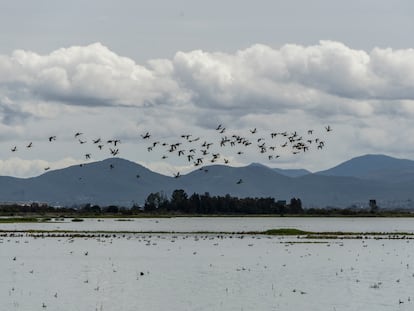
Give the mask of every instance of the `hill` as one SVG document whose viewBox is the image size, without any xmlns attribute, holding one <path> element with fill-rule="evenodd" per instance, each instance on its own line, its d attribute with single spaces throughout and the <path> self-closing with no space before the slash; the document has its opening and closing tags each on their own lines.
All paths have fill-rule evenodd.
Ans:
<svg viewBox="0 0 414 311">
<path fill-rule="evenodd" d="M 42 202 L 60 206 L 70 206 L 88 203 L 104 206 L 112 205 L 131 206 L 135 203 L 143 204 L 149 193 L 161 192 L 169 197 L 174 189 L 184 189 L 188 194 L 197 193 L 202 194 L 207 192 L 211 195 L 230 195 L 240 197 L 273 197 L 278 200 L 289 200 L 293 197 L 300 197 L 305 207 L 347 207 L 353 205 L 367 205 L 370 199 L 375 199 L 383 207 L 412 206 L 411 200 L 414 196 L 414 173 L 410 173 L 414 162 L 378 155 L 368 155 L 349 160 L 329 170 L 291 177 L 263 165 L 254 164 L 243 167 L 233 167 L 221 165 L 207 166 L 176 178 L 154 172 L 136 163 L 118 158 L 112 158 L 97 162 L 74 166 L 47 172 L 39 176 L 25 179 L 9 177 L 0 177 L 0 202 Z"/>
</svg>

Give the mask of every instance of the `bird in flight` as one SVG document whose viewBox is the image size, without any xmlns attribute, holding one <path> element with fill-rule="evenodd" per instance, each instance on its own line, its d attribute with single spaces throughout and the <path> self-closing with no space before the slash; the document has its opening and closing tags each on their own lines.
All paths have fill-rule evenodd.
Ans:
<svg viewBox="0 0 414 311">
<path fill-rule="evenodd" d="M 149 139 L 151 135 L 150 136 L 149 132 L 147 132 L 143 135 L 140 136 L 144 139 Z"/>
<path fill-rule="evenodd" d="M 50 141 L 48 142 L 51 142 L 55 140 L 56 140 L 56 136 L 50 136 L 48 140 Z"/>
<path fill-rule="evenodd" d="M 114 149 L 110 148 L 110 151 L 112 156 L 116 156 L 119 152 L 119 149 Z"/>
</svg>

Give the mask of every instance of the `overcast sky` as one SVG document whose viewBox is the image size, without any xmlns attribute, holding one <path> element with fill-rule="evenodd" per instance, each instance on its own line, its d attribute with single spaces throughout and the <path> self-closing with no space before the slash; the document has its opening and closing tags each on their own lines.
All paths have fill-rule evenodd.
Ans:
<svg viewBox="0 0 414 311">
<path fill-rule="evenodd" d="M 25 176 L 39 175 L 47 167 L 54 169 L 85 161 L 85 154 L 90 152 L 92 161 L 109 157 L 108 150 L 100 152 L 93 143 L 93 139 L 121 139 L 119 156 L 145 165 L 164 174 L 191 170 L 191 165 L 177 158 L 161 159 L 163 150 L 146 151 L 154 140 L 177 142 L 180 136 L 188 133 L 216 143 L 220 137 L 215 129 L 221 123 L 229 134 L 244 135 L 253 141 L 262 136 L 271 144 L 269 133 L 287 131 L 307 135 L 307 130 L 314 129 L 314 135 L 325 141 L 324 149 L 296 155 L 281 151 L 278 160 L 270 160 L 252 149 L 239 156 L 233 149 L 220 150 L 234 166 L 260 162 L 271 167 L 304 168 L 314 171 L 328 168 L 352 157 L 368 153 L 380 153 L 414 160 L 414 134 L 412 127 L 414 112 L 414 36 L 413 1 L 321 1 L 208 1 L 80 1 L 63 2 L 47 0 L 31 1 L 0 1 L 0 175 Z M 144 140 L 139 136 L 148 132 L 152 133 L 151 140 Z M 57 139 L 49 144 L 48 137 L 55 135 Z M 326 133 L 326 125 L 332 126 L 333 132 Z M 74 135 L 77 131 L 84 133 L 75 140 Z M 249 132 L 257 127 L 257 137 Z M 87 142 L 80 145 L 78 138 Z M 32 148 L 25 147 L 32 141 Z"/>
</svg>

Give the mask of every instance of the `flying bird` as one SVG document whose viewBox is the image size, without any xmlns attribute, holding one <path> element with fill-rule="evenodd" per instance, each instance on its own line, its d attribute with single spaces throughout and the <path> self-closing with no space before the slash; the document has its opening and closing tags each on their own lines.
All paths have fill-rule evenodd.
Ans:
<svg viewBox="0 0 414 311">
<path fill-rule="evenodd" d="M 110 148 L 110 151 L 112 156 L 116 156 L 119 152 L 119 149 L 114 149 Z"/>
<path fill-rule="evenodd" d="M 140 136 L 144 139 L 149 139 L 151 135 L 150 136 L 149 132 L 147 132 L 143 135 Z"/>
</svg>

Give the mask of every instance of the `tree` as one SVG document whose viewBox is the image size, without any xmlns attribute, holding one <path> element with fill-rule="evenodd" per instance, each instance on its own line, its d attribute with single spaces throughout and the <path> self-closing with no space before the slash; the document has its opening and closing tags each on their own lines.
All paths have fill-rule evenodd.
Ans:
<svg viewBox="0 0 414 311">
<path fill-rule="evenodd" d="M 171 197 L 170 203 L 172 210 L 179 211 L 188 212 L 188 201 L 188 196 L 184 190 L 182 189 L 178 189 L 180 190 L 174 190 Z"/>
<path fill-rule="evenodd" d="M 103 210 L 107 213 L 112 214 L 118 214 L 119 210 L 119 207 L 114 205 L 111 205 L 107 207 Z"/>
<path fill-rule="evenodd" d="M 299 213 L 303 212 L 302 205 L 302 203 L 300 199 L 298 198 L 292 198 L 290 202 L 290 206 L 289 211 L 292 213 Z"/>
<path fill-rule="evenodd" d="M 147 198 L 144 205 L 144 210 L 147 211 L 154 211 L 159 209 L 164 203 L 165 205 L 165 198 L 158 192 L 156 193 L 150 193 Z"/>
</svg>

